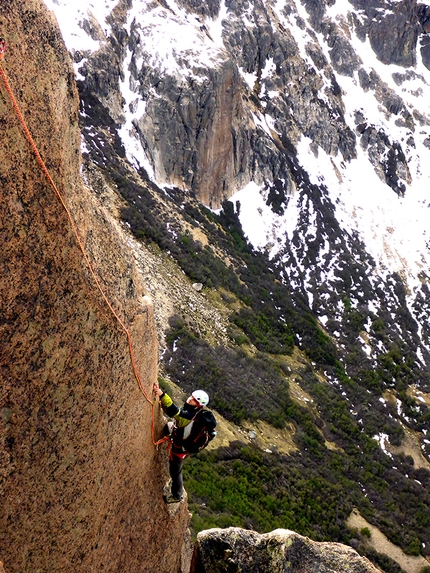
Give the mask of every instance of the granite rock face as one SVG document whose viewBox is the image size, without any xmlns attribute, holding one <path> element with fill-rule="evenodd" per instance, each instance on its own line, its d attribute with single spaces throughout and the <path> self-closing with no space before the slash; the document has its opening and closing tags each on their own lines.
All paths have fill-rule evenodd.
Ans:
<svg viewBox="0 0 430 573">
<path fill-rule="evenodd" d="M 254 532 L 237 528 L 207 530 L 198 534 L 190 573 L 286 573 L 342 573 L 346 571 L 353 573 L 378 573 L 378 569 L 371 564 L 367 559 L 360 556 L 354 549 L 338 543 L 318 543 L 291 531 L 279 529 L 267 534 L 258 534 Z"/>
<path fill-rule="evenodd" d="M 151 441 L 151 406 L 144 398 L 133 375 L 126 336 L 98 291 L 73 234 L 69 219 L 34 157 L 2 83 L 0 90 L 1 160 L 0 165 L 0 235 L 2 271 L 0 277 L 0 557 L 7 573 L 30 571 L 50 572 L 129 571 L 177 571 L 180 567 L 181 546 L 188 519 L 185 506 L 171 516 L 160 497 L 166 476 L 165 455 L 156 451 Z M 2 64 L 35 141 L 69 210 L 73 215 L 82 240 L 108 297 L 133 336 L 136 360 L 146 388 L 150 389 L 157 375 L 157 341 L 152 304 L 131 261 L 131 257 L 118 226 L 83 184 L 80 173 L 80 133 L 78 123 L 78 99 L 71 63 L 55 21 L 41 1 L 10 0 L 0 5 L 0 26 L 8 45 Z M 170 540 L 167 547 L 160 547 L 158 532 Z"/>
</svg>

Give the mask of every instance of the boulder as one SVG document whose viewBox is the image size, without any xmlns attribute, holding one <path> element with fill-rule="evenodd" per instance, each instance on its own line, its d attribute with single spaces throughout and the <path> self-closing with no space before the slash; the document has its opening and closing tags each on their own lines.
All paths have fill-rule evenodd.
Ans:
<svg viewBox="0 0 430 573">
<path fill-rule="evenodd" d="M 266 534 L 262 534 L 238 528 L 212 529 L 198 534 L 190 573 L 337 573 L 378 573 L 379 570 L 352 548 L 338 543 L 316 542 L 289 530 L 278 529 Z"/>
</svg>

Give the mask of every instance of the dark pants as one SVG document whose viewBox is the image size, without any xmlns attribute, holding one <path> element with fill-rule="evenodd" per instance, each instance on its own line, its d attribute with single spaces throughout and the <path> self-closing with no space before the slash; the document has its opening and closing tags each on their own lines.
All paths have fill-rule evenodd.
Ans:
<svg viewBox="0 0 430 573">
<path fill-rule="evenodd" d="M 177 456 L 172 452 L 170 453 L 169 470 L 170 476 L 172 480 L 171 491 L 172 495 L 177 499 L 182 498 L 183 496 L 183 477 L 182 472 L 183 458 Z"/>
</svg>

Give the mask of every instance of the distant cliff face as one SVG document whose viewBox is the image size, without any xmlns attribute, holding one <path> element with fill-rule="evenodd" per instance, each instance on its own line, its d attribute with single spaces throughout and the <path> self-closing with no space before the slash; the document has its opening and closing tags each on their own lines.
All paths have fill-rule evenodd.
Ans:
<svg viewBox="0 0 430 573">
<path fill-rule="evenodd" d="M 293 160 L 291 156 L 303 135 L 310 139 L 315 153 L 319 147 L 332 156 L 340 155 L 345 162 L 357 157 L 357 139 L 367 139 L 366 149 L 378 175 L 399 194 L 411 180 L 403 150 L 397 149 L 382 130 L 364 134 L 359 126 L 365 123 L 364 118 L 356 117 L 356 130 L 352 131 L 336 74 L 351 78 L 358 72 L 363 92 L 374 91 L 386 112 L 413 126 L 417 122 L 407 110 L 401 97 L 395 95 L 375 72 L 369 78 L 361 57 L 353 46 L 352 37 L 356 36 L 363 44 L 368 40 L 379 61 L 404 67 L 416 66 L 418 48 L 425 66 L 430 69 L 428 30 L 430 18 L 428 6 L 409 0 L 394 3 L 387 0 L 351 0 L 348 21 L 340 19 L 336 22 L 326 15 L 335 2 L 305 0 L 302 4 L 312 29 L 308 29 L 294 2 L 287 1 L 280 13 L 269 3 L 258 0 L 249 3 L 227 0 L 224 7 L 218 2 L 211 2 L 202 7 L 191 0 L 179 0 L 173 8 L 145 1 L 134 5 L 121 0 L 108 20 L 113 32 L 108 38 L 95 22 L 85 21 L 89 34 L 101 42 L 101 51 L 91 54 L 76 49 L 75 56 L 81 76 L 79 83 L 84 102 L 90 95 L 101 99 L 119 126 L 124 122 L 124 113 L 134 119 L 128 127 L 139 140 L 155 180 L 193 191 L 204 204 L 215 208 L 251 181 L 282 189 L 282 194 L 289 195 L 295 189 Z M 304 50 L 289 28 L 296 23 L 307 36 Z M 327 42 L 328 50 L 322 50 L 317 34 Z M 228 15 L 221 24 L 223 9 Z M 175 39 L 164 42 L 165 35 Z"/>
<path fill-rule="evenodd" d="M 0 88 L 1 155 L 0 168 L 0 342 L 0 557 L 6 572 L 177 571 L 180 566 L 180 551 L 188 518 L 185 506 L 171 516 L 161 499 L 162 487 L 166 478 L 165 453 L 158 453 L 151 442 L 151 408 L 140 391 L 132 372 L 126 337 L 102 299 L 83 259 L 65 212 L 33 156 L 3 85 Z M 143 290 L 118 226 L 83 186 L 80 174 L 80 134 L 78 126 L 78 101 L 71 64 L 55 21 L 40 0 L 8 0 L 0 5 L 0 29 L 9 46 L 2 64 L 38 147 L 74 218 L 88 253 L 111 301 L 133 335 L 136 359 L 146 388 L 150 389 L 157 375 L 157 343 L 152 303 Z"/>
</svg>

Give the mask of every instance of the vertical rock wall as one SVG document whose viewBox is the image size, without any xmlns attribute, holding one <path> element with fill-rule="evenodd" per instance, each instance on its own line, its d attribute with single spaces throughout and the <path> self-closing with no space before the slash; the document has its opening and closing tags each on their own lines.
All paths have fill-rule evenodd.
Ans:
<svg viewBox="0 0 430 573">
<path fill-rule="evenodd" d="M 188 517 L 185 505 L 171 516 L 161 499 L 162 485 L 166 479 L 165 452 L 157 452 L 151 441 L 151 408 L 141 392 L 132 372 L 126 337 L 100 295 L 78 247 L 65 212 L 35 160 L 2 83 L 0 91 L 0 261 L 0 499 L 0 557 L 6 573 L 25 572 L 177 571 Z M 78 125 L 78 100 L 68 56 L 55 20 L 39 0 L 6 0 L 0 4 L 0 31 L 9 45 L 2 64 L 41 154 L 72 213 L 107 294 L 132 333 L 137 363 L 148 391 L 157 375 L 157 341 L 151 300 L 144 293 L 119 229 L 83 186 L 80 177 L 80 135 Z"/>
</svg>

